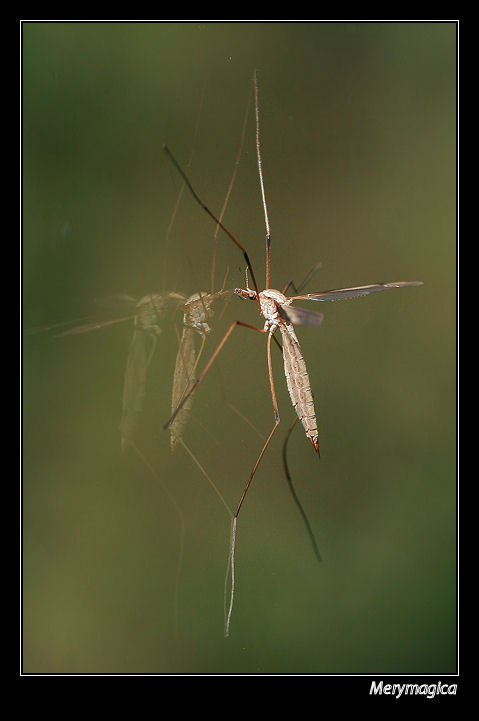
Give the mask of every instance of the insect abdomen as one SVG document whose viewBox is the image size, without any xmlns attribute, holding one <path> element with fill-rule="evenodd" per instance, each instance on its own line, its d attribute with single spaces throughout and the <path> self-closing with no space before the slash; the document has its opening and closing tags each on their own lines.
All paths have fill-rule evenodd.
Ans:
<svg viewBox="0 0 479 721">
<path fill-rule="evenodd" d="M 172 400 L 172 413 L 176 410 L 179 404 L 191 385 L 194 369 L 196 356 L 196 352 L 194 342 L 194 332 L 190 326 L 184 326 L 176 361 L 173 381 Z M 176 416 L 170 427 L 170 448 L 173 453 L 182 436 L 191 408 L 193 400 L 191 395 Z"/>
<path fill-rule="evenodd" d="M 288 389 L 295 410 L 304 427 L 306 435 L 319 455 L 318 431 L 313 398 L 308 374 L 302 352 L 292 324 L 286 323 L 281 323 L 280 328 L 282 333 L 284 366 Z"/>
</svg>

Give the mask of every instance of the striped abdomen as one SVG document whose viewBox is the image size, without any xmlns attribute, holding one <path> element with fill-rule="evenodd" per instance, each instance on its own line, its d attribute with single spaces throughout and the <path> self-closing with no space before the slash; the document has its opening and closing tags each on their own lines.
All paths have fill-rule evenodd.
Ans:
<svg viewBox="0 0 479 721">
<path fill-rule="evenodd" d="M 289 393 L 296 412 L 303 425 L 307 436 L 315 449 L 319 453 L 318 432 L 313 397 L 308 374 L 302 352 L 292 324 L 282 321 L 279 326 L 282 334 L 284 367 Z"/>
</svg>

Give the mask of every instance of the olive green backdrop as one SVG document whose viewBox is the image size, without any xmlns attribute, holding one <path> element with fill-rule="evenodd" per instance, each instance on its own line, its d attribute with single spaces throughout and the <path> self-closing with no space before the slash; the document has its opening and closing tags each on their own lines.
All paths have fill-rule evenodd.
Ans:
<svg viewBox="0 0 479 721">
<path fill-rule="evenodd" d="M 273 359 L 282 424 L 258 471 L 239 516 L 236 567 L 237 590 L 229 640 L 223 637 L 223 595 L 230 526 L 229 516 L 195 464 L 181 446 L 172 458 L 162 424 L 167 421 L 181 313 L 167 314 L 153 361 L 137 443 L 155 469 L 155 476 L 131 449 L 122 454 L 119 431 L 123 376 L 132 329 L 131 321 L 87 334 L 58 338 L 53 331 L 23 336 L 23 671 L 99 673 L 452 673 L 456 667 L 456 217 L 456 26 L 451 23 L 205 23 L 27 23 L 23 25 L 23 315 L 26 330 L 86 316 L 113 317 L 95 300 L 123 292 L 135 297 L 168 289 L 188 294 L 211 288 L 214 224 L 186 192 L 168 233 L 181 181 L 161 148 L 166 142 L 185 167 L 206 204 L 219 213 L 235 163 L 254 68 L 258 68 L 263 166 L 272 238 L 272 287 L 282 288 L 291 277 L 299 282 L 316 262 L 323 265 L 309 285 L 311 291 L 390 280 L 423 280 L 424 286 L 309 308 L 326 313 L 322 328 L 297 328 L 316 399 L 322 457 L 320 462 L 298 426 L 288 447 L 291 472 L 325 560 L 318 564 L 284 478 L 281 444 L 293 416 L 278 352 Z M 267 373 L 265 337 L 241 328 L 235 331 L 196 395 L 184 440 L 234 508 L 263 442 L 250 423 L 266 435 L 274 423 Z M 264 281 L 264 221 L 256 166 L 253 112 L 251 108 L 243 154 L 224 222 L 247 248 L 261 287 Z M 234 299 L 218 308 L 203 357 L 205 362 L 233 319 L 262 326 L 255 304 Z M 244 286 L 244 257 L 226 236 L 219 236 L 215 286 Z M 179 517 L 162 484 L 173 494 L 185 517 L 185 546 L 177 595 L 175 589 L 179 544 Z"/>
</svg>

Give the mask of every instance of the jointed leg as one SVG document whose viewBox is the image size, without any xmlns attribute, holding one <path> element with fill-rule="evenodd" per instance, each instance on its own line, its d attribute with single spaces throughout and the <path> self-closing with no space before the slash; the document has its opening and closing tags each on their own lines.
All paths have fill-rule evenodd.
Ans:
<svg viewBox="0 0 479 721">
<path fill-rule="evenodd" d="M 272 335 L 271 332 L 268 336 L 267 348 L 267 352 L 269 376 L 275 420 L 275 424 L 264 445 L 257 460 L 246 485 L 235 513 L 235 517 L 237 517 L 241 508 L 243 502 L 257 468 L 280 422 L 280 420 L 277 403 L 272 372 L 271 355 L 271 339 Z"/>
<path fill-rule="evenodd" d="M 280 423 L 280 418 L 277 403 L 272 372 L 271 353 L 271 344 L 272 332 L 270 331 L 268 336 L 267 347 L 267 352 L 269 377 L 275 420 L 275 424 L 262 448 L 244 489 L 232 521 L 230 557 L 231 579 L 231 592 L 230 601 L 225 628 L 225 635 L 228 637 L 234 598 L 235 584 L 235 557 L 236 535 L 237 519 L 242 505 L 253 478 L 264 454 L 270 442 Z"/>
<path fill-rule="evenodd" d="M 198 377 L 193 383 L 191 387 L 182 400 L 168 421 L 164 424 L 163 429 L 166 430 L 172 423 L 192 393 L 203 379 L 234 329 L 238 326 L 245 327 L 261 333 L 265 333 L 265 330 L 239 321 L 234 321 L 228 330 Z"/>
<path fill-rule="evenodd" d="M 289 470 L 287 460 L 287 446 L 289 438 L 294 427 L 299 420 L 297 415 L 288 429 L 283 445 L 283 464 L 287 482 L 294 501 L 301 515 L 311 542 L 313 550 L 318 562 L 322 562 L 322 558 L 317 543 L 308 518 L 295 491 Z"/>
</svg>

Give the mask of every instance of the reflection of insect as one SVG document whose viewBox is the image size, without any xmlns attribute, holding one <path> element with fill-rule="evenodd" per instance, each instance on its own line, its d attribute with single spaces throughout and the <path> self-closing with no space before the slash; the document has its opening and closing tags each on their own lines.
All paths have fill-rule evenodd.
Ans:
<svg viewBox="0 0 479 721">
<path fill-rule="evenodd" d="M 172 291 L 144 296 L 138 301 L 126 294 L 100 300 L 98 304 L 111 308 L 121 307 L 123 312 L 121 317 L 89 321 L 64 330 L 67 322 L 37 329 L 32 332 L 42 332 L 57 329 L 56 337 L 79 335 L 103 329 L 110 326 L 133 320 L 133 333 L 129 347 L 124 374 L 120 428 L 122 450 L 133 449 L 150 473 L 152 478 L 160 485 L 175 509 L 179 520 L 179 550 L 174 589 L 175 624 L 178 628 L 179 584 L 182 565 L 186 523 L 183 512 L 175 498 L 157 472 L 153 464 L 144 454 L 135 438 L 142 412 L 147 386 L 147 376 L 167 314 L 179 310 L 183 311 L 183 330 L 176 361 L 173 381 L 172 404 L 176 407 L 188 389 L 207 337 L 211 330 L 209 322 L 213 314 L 212 306 L 216 301 L 233 296 L 231 291 L 221 290 L 214 294 L 199 293 L 188 297 Z M 183 439 L 183 433 L 191 408 L 191 403 L 185 405 L 171 429 L 170 444 L 173 452 L 179 442 L 208 482 L 231 517 L 232 512 L 214 481 Z M 200 349 L 197 355 L 194 337 L 198 332 L 202 339 Z"/>
<path fill-rule="evenodd" d="M 207 337 L 211 332 L 211 319 L 214 314 L 213 307 L 219 300 L 230 301 L 233 292 L 224 289 L 226 276 L 221 290 L 215 292 L 215 278 L 217 239 L 222 220 L 226 210 L 235 180 L 243 149 L 250 102 L 249 97 L 243 121 L 241 136 L 234 167 L 214 235 L 214 244 L 211 265 L 211 292 L 198 292 L 185 299 L 183 306 L 183 326 L 178 349 L 173 379 L 171 409 L 174 419 L 170 425 L 170 447 L 173 454 L 177 445 L 181 444 L 208 481 L 231 517 L 232 512 L 218 488 L 183 440 L 183 433 L 191 409 L 192 397 L 185 398 L 204 349 Z M 201 339 L 200 348 L 196 351 L 195 338 L 199 335 Z M 235 407 L 229 404 L 235 412 L 249 422 Z M 179 197 L 180 197 L 186 184 L 183 184 Z"/>
<path fill-rule="evenodd" d="M 184 296 L 173 292 L 163 294 L 146 296 L 140 300 L 137 306 L 139 312 L 135 319 L 135 325 L 127 359 L 123 389 L 122 416 L 120 426 L 122 449 L 133 444 L 133 433 L 137 426 L 142 409 L 146 389 L 147 373 L 156 347 L 157 339 L 162 331 L 158 323 L 162 312 L 167 308 L 175 309 L 180 307 L 184 302 Z"/>
<path fill-rule="evenodd" d="M 189 388 L 203 351 L 207 336 L 211 333 L 210 320 L 213 315 L 213 305 L 217 300 L 231 296 L 231 292 L 223 290 L 212 294 L 196 293 L 185 300 L 183 307 L 183 327 L 176 360 L 173 382 L 171 407 L 173 413 Z M 192 399 L 190 395 L 170 427 L 170 446 L 173 453 L 180 441 L 191 409 Z M 201 343 L 198 353 L 196 352 L 195 335 L 200 335 Z"/>
<path fill-rule="evenodd" d="M 184 296 L 172 291 L 168 291 L 161 294 L 152 294 L 144 296 L 138 301 L 128 296 L 119 296 L 117 300 L 132 314 L 118 318 L 101 321 L 95 321 L 73 327 L 58 334 L 59 336 L 83 334 L 129 320 L 134 320 L 134 329 L 128 353 L 123 384 L 122 415 L 120 423 L 121 443 L 124 450 L 133 443 L 133 436 L 141 414 L 146 389 L 147 373 L 156 347 L 157 339 L 161 332 L 160 322 L 165 311 L 180 308 L 185 302 Z M 111 305 L 111 298 L 105 302 Z"/>
<path fill-rule="evenodd" d="M 266 290 L 260 291 L 246 250 L 200 199 L 184 172 L 166 146 L 166 152 L 185 181 L 193 197 L 229 237 L 242 252 L 253 283 L 253 288 L 249 287 L 247 281 L 245 289 L 238 288 L 234 291 L 240 298 L 253 300 L 257 303 L 260 314 L 266 320 L 262 329 L 240 321 L 233 322 L 202 371 L 165 427 L 171 424 L 198 385 L 203 379 L 234 329 L 241 326 L 267 335 L 267 357 L 270 387 L 274 414 L 274 425 L 262 448 L 246 484 L 233 517 L 230 552 L 231 574 L 231 590 L 230 603 L 226 621 L 226 636 L 229 632 L 235 586 L 235 553 L 237 518 L 250 485 L 261 460 L 280 422 L 273 377 L 271 358 L 271 340 L 279 327 L 283 344 L 284 369 L 289 393 L 298 418 L 302 423 L 307 437 L 319 458 L 319 437 L 315 410 L 309 378 L 302 352 L 293 325 L 318 325 L 322 322 L 323 314 L 291 306 L 294 300 L 330 301 L 362 296 L 395 288 L 423 285 L 421 282 L 404 281 L 375 284 L 286 297 L 284 293 L 270 288 L 270 230 L 264 188 L 259 136 L 258 88 L 256 74 L 254 78 L 256 122 L 256 145 L 260 184 L 266 227 Z"/>
<path fill-rule="evenodd" d="M 185 530 L 185 521 L 183 512 L 173 495 L 135 441 L 134 435 L 141 415 L 146 388 L 147 374 L 161 330 L 160 324 L 166 311 L 173 311 L 185 303 L 185 297 L 172 291 L 159 294 L 149 294 L 137 301 L 129 296 L 123 295 L 99 301 L 108 307 L 121 305 L 127 315 L 107 320 L 91 321 L 62 331 L 56 336 L 77 335 L 86 333 L 127 321 L 134 320 L 134 328 L 127 358 L 123 384 L 122 411 L 120 425 L 121 443 L 123 451 L 130 447 L 134 450 L 149 472 L 154 480 L 161 488 L 177 513 L 179 524 L 179 548 L 174 587 L 174 604 L 175 626 L 178 627 L 178 608 L 179 584 L 182 564 Z M 54 326 L 38 329 L 42 331 L 64 327 L 69 323 L 61 323 Z"/>
<path fill-rule="evenodd" d="M 232 512 L 219 489 L 183 439 L 183 433 L 191 411 L 192 397 L 188 397 L 184 403 L 181 403 L 190 386 L 197 366 L 202 354 L 207 336 L 212 332 L 209 322 L 213 314 L 212 306 L 217 300 L 231 297 L 231 291 L 222 290 L 214 294 L 196 293 L 186 299 L 182 307 L 183 311 L 183 330 L 180 338 L 173 379 L 171 406 L 173 412 L 181 404 L 181 409 L 175 416 L 174 422 L 170 426 L 170 451 L 174 453 L 178 444 L 182 445 L 211 486 L 231 517 Z M 201 336 L 201 344 L 197 354 L 195 343 L 195 335 Z"/>
<path fill-rule="evenodd" d="M 122 449 L 132 448 L 164 491 L 176 510 L 180 523 L 180 539 L 174 598 L 176 626 L 178 623 L 178 592 L 185 536 L 185 518 L 182 510 L 153 465 L 138 446 L 135 437 L 144 404 L 147 385 L 147 378 L 157 346 L 158 337 L 162 332 L 165 313 L 179 310 L 183 311 L 183 323 L 173 378 L 172 399 L 172 409 L 176 408 L 189 388 L 208 336 L 211 331 L 210 322 L 214 314 L 213 307 L 217 301 L 231 299 L 233 291 L 220 290 L 214 293 L 215 279 L 215 261 L 218 227 L 214 236 L 215 247 L 211 267 L 211 290 L 187 296 L 171 291 L 143 296 L 139 301 L 126 295 L 116 296 L 99 302 L 103 305 L 120 307 L 120 317 L 95 320 L 84 318 L 39 329 L 33 332 L 54 330 L 58 336 L 68 336 L 84 334 L 128 321 L 133 321 L 133 333 L 130 343 L 124 373 L 120 430 Z M 210 484 L 232 518 L 232 512 L 215 484 L 184 441 L 183 435 L 191 408 L 192 398 L 183 407 L 171 428 L 170 441 L 172 452 L 180 443 Z M 248 114 L 248 108 L 245 115 L 239 151 L 221 215 L 223 217 L 233 185 L 243 145 Z M 184 186 L 177 199 L 174 212 L 167 231 L 166 246 Z M 202 338 L 199 350 L 195 347 L 198 335 Z M 164 261 L 164 281 L 166 277 L 166 262 Z M 231 406 L 242 417 L 241 413 Z"/>
</svg>

